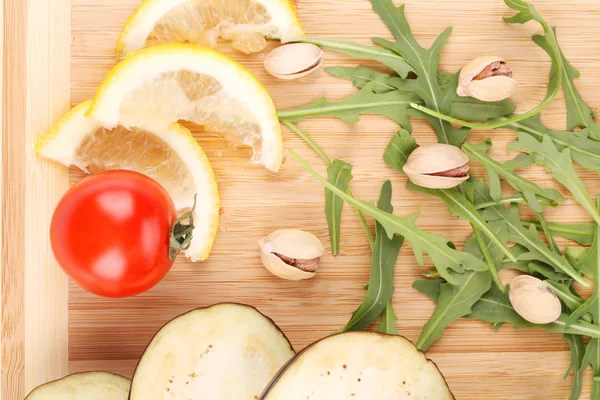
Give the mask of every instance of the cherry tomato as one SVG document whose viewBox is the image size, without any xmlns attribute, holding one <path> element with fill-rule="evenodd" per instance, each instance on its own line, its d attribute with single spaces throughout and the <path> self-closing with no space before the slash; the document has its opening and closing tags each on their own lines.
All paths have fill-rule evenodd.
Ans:
<svg viewBox="0 0 600 400">
<path fill-rule="evenodd" d="M 95 294 L 107 297 L 124 297 L 136 295 L 151 288 L 161 280 L 170 269 L 173 263 L 169 256 L 170 231 L 177 218 L 174 204 L 165 189 L 151 178 L 136 172 L 121 170 L 113 170 L 88 176 L 71 188 L 60 201 L 53 215 L 50 230 L 51 245 L 57 261 L 68 275 L 83 288 Z"/>
</svg>

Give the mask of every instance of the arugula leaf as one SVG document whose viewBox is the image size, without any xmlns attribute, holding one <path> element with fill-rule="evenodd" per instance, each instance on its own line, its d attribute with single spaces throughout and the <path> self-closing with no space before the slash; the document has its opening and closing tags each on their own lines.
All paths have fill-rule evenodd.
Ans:
<svg viewBox="0 0 600 400">
<path fill-rule="evenodd" d="M 370 277 L 367 292 L 358 309 L 353 313 L 351 318 L 342 331 L 357 330 L 362 330 L 368 327 L 384 310 L 389 304 L 394 291 L 393 281 L 395 264 L 401 247 L 404 241 L 403 236 L 394 236 L 388 239 L 385 230 L 378 222 L 376 225 L 376 239 L 372 254 L 372 259 Z M 393 212 L 393 207 L 391 203 L 392 188 L 390 181 L 386 181 L 383 185 L 377 207 L 384 212 Z"/>
<path fill-rule="evenodd" d="M 529 230 L 523 228 L 519 215 L 517 204 L 512 204 L 509 210 L 501 206 L 488 207 L 480 212 L 487 221 L 504 220 L 507 224 L 509 230 L 510 240 L 525 247 L 529 252 L 521 254 L 518 258 L 520 260 L 536 260 L 541 261 L 551 266 L 557 271 L 565 274 L 586 287 L 589 287 L 589 283 L 570 265 L 564 256 L 557 254 L 546 247 L 539 237 L 534 226 L 531 226 Z M 491 199 L 487 186 L 483 180 L 473 180 L 463 183 L 467 187 L 471 185 L 475 195 L 475 204 L 488 201 Z"/>
<path fill-rule="evenodd" d="M 392 77 L 390 75 L 376 71 L 367 67 L 359 66 L 354 68 L 337 66 L 339 67 L 329 67 L 325 68 L 325 72 L 337 77 L 350 80 L 354 86 L 360 89 L 369 83 L 373 83 L 373 92 L 379 94 L 387 93 L 396 90 L 396 88 L 386 82 Z"/>
<path fill-rule="evenodd" d="M 575 86 L 574 80 L 580 77 L 580 72 L 572 66 L 561 51 L 560 55 L 562 60 L 563 89 L 565 96 L 567 115 L 567 130 L 572 131 L 578 127 L 584 129 L 589 129 L 589 135 L 596 140 L 600 140 L 600 128 L 595 122 L 594 117 L 594 113 L 578 92 Z M 552 54 L 551 43 L 548 42 L 547 37 L 538 36 L 534 38 L 537 44 L 545 50 L 548 54 Z M 552 29 L 556 32 L 556 28 Z M 555 64 L 552 68 L 556 68 Z"/>
<path fill-rule="evenodd" d="M 379 209 L 374 204 L 358 200 L 341 191 L 322 177 L 315 171 L 294 151 L 289 150 L 293 157 L 312 175 L 326 187 L 352 206 L 375 218 L 384 228 L 390 238 L 397 234 L 404 236 L 412 246 L 415 257 L 420 265 L 424 264 L 423 253 L 427 252 L 439 273 L 449 282 L 454 284 L 458 282 L 450 271 L 461 273 L 467 270 L 482 271 L 487 269 L 487 265 L 475 256 L 465 252 L 457 251 L 452 243 L 446 238 L 440 235 L 426 232 L 418 228 L 415 223 L 419 214 L 414 214 L 407 217 L 399 217 Z"/>
<path fill-rule="evenodd" d="M 406 186 L 411 190 L 428 194 L 436 197 L 442 200 L 446 204 L 449 211 L 454 215 L 464 220 L 469 221 L 472 225 L 483 233 L 494 245 L 498 247 L 505 256 L 513 261 L 517 261 L 506 246 L 506 241 L 501 240 L 493 231 L 471 202 L 461 192 L 456 189 L 430 189 L 419 186 L 409 182 Z"/>
<path fill-rule="evenodd" d="M 567 129 L 571 131 L 578 127 L 584 129 L 589 129 L 589 135 L 596 140 L 600 140 L 600 127 L 595 121 L 595 113 L 583 99 L 575 86 L 574 80 L 580 77 L 580 72 L 571 65 L 566 58 L 562 54 L 563 60 L 563 74 L 565 77 L 563 84 L 567 110 Z"/>
<path fill-rule="evenodd" d="M 593 277 L 594 272 L 598 261 L 598 247 L 596 242 L 597 240 L 594 235 L 594 240 L 590 248 L 577 262 L 574 267 L 585 275 Z M 596 229 L 594 226 L 594 232 Z"/>
<path fill-rule="evenodd" d="M 589 254 L 594 254 L 593 261 L 590 259 L 591 274 L 594 281 L 593 291 L 591 297 L 582 305 L 573 312 L 569 320 L 571 322 L 577 321 L 586 315 L 590 315 L 595 325 L 600 327 L 600 262 L 599 258 L 600 254 L 600 225 L 596 223 L 594 235 L 594 241 Z M 600 399 L 600 339 L 592 338 L 586 347 L 581 363 L 582 369 L 584 369 L 589 365 L 592 369 L 593 379 L 591 399 Z M 596 202 L 596 207 L 600 207 L 600 196 Z"/>
<path fill-rule="evenodd" d="M 563 253 L 571 265 L 577 265 L 580 261 L 588 252 L 587 248 L 581 247 L 573 247 L 565 246 L 565 251 L 564 249 Z"/>
<path fill-rule="evenodd" d="M 415 140 L 409 132 L 403 129 L 402 129 L 394 135 L 390 141 L 386 149 L 383 157 L 385 162 L 395 170 L 403 173 L 403 167 L 410 155 L 418 146 Z"/>
<path fill-rule="evenodd" d="M 404 12 L 405 6 L 396 7 L 391 0 L 371 0 L 373 8 L 394 35 L 396 42 L 392 42 L 379 38 L 373 38 L 374 42 L 401 55 L 413 68 L 417 76 L 414 80 L 410 80 L 412 85 L 411 91 L 418 94 L 424 101 L 426 106 L 430 107 L 439 113 L 450 113 L 451 104 L 456 96 L 455 86 L 449 85 L 443 89 L 438 80 L 438 67 L 441 49 L 447 41 L 452 29 L 448 28 L 437 38 L 430 49 L 423 49 L 415 38 L 412 33 Z M 454 129 L 451 124 L 435 117 L 426 116 L 438 135 L 439 142 L 460 146 L 464 141 L 469 131 L 468 129 Z M 414 113 L 414 115 L 423 117 L 422 113 Z"/>
<path fill-rule="evenodd" d="M 495 328 L 506 323 L 511 323 L 515 329 L 532 328 L 539 328 L 551 333 L 555 333 L 572 334 L 586 336 L 593 338 L 600 338 L 600 327 L 581 320 L 574 323 L 570 323 L 568 315 L 562 314 L 557 321 L 552 323 L 543 325 L 533 324 L 520 317 L 512 307 L 508 298 L 508 286 L 503 292 L 493 284 L 490 290 L 478 301 L 473 306 L 473 312 L 464 318 L 478 319 L 484 322 L 492 323 Z M 439 298 L 433 296 L 440 293 L 442 280 L 434 280 L 416 281 L 420 283 L 415 288 L 432 299 L 433 301 L 438 302 Z"/>
<path fill-rule="evenodd" d="M 571 353 L 570 364 L 563 379 L 566 379 L 573 370 L 573 379 L 572 388 L 570 393 L 569 400 L 576 400 L 580 398 L 583 385 L 583 375 L 584 369 L 582 367 L 584 352 L 584 347 L 583 338 L 577 335 L 568 334 L 563 335 L 569 344 L 570 351 Z"/>
<path fill-rule="evenodd" d="M 413 68 L 402 56 L 390 50 L 377 46 L 369 46 L 347 41 L 326 40 L 316 39 L 306 39 L 301 42 L 315 44 L 323 49 L 336 51 L 359 58 L 375 60 L 389 67 L 397 73 L 401 78 L 406 78 L 410 72 L 414 72 Z"/>
<path fill-rule="evenodd" d="M 508 124 L 517 122 L 538 114 L 548 106 L 560 91 L 563 79 L 563 74 L 555 71 L 561 72 L 563 68 L 561 52 L 554 32 L 533 6 L 522 0 L 504 0 L 507 5 L 518 12 L 515 16 L 508 18 L 504 18 L 506 22 L 523 24 L 532 20 L 534 20 L 542 26 L 545 34 L 544 38 L 549 45 L 543 49 L 548 51 L 554 67 L 551 72 L 546 95 L 540 104 L 533 109 L 523 114 L 518 115 L 514 115 L 508 118 L 501 118 L 494 121 L 482 124 L 470 122 L 449 116 L 447 113 L 433 108 L 429 105 L 424 106 L 416 103 L 411 104 L 411 107 L 434 118 L 460 126 L 473 129 L 494 129 L 502 127 Z M 533 39 L 537 43 L 539 39 Z M 406 57 L 407 61 L 411 61 Z"/>
<path fill-rule="evenodd" d="M 526 120 L 509 124 L 505 126 L 519 132 L 527 133 L 541 142 L 546 135 L 553 141 L 558 150 L 562 151 L 566 148 L 570 148 L 570 153 L 573 160 L 585 168 L 595 171 L 600 175 L 600 143 L 589 138 L 589 132 L 588 128 L 576 133 L 565 131 L 560 131 L 549 129 L 541 122 L 540 115 L 537 115 Z"/>
<path fill-rule="evenodd" d="M 553 177 L 570 191 L 577 202 L 583 206 L 597 223 L 600 223 L 600 213 L 591 199 L 584 184 L 575 171 L 573 165 L 569 149 L 559 151 L 548 136 L 545 135 L 541 143 L 529 135 L 518 132 L 518 141 L 512 143 L 508 146 L 508 150 L 518 150 L 531 155 L 535 158 L 536 162 L 544 166 L 546 170 L 552 173 Z"/>
<path fill-rule="evenodd" d="M 380 326 L 378 332 L 384 333 L 392 335 L 399 335 L 395 324 L 398 318 L 393 309 L 392 299 L 390 301 L 381 314 Z"/>
<path fill-rule="evenodd" d="M 472 307 L 481 297 L 485 293 L 489 290 L 492 285 L 492 281 L 491 274 L 487 271 L 479 272 L 470 271 L 456 276 L 457 284 L 440 283 L 439 290 L 439 300 L 433 313 L 425 325 L 420 335 L 416 345 L 421 351 L 425 351 L 442 336 L 446 327 L 456 320 L 471 313 Z M 431 281 L 428 280 L 424 281 L 415 281 L 412 287 L 419 291 L 424 292 L 434 289 L 430 288 L 424 289 Z"/>
<path fill-rule="evenodd" d="M 584 299 L 580 297 L 580 296 L 573 292 L 570 281 L 568 284 L 563 283 L 559 283 L 552 280 L 546 280 L 545 282 L 551 287 L 554 292 L 565 304 L 570 311 L 574 311 L 575 310 L 584 304 Z"/>
<path fill-rule="evenodd" d="M 499 177 L 503 178 L 514 188 L 523 194 L 527 201 L 534 211 L 539 212 L 543 211 L 543 206 L 538 199 L 538 196 L 557 202 L 561 202 L 566 199 L 557 191 L 553 189 L 545 189 L 526 179 L 515 173 L 515 169 L 531 165 L 535 162 L 532 157 L 528 156 L 519 157 L 502 164 L 489 157 L 486 153 L 492 146 L 492 140 L 488 139 L 478 144 L 465 143 L 462 148 L 471 159 L 478 161 L 484 165 L 488 172 L 492 198 L 495 200 L 499 200 L 501 196 L 501 191 Z"/>
<path fill-rule="evenodd" d="M 578 243 L 587 246 L 591 245 L 593 238 L 594 225 L 587 223 L 568 223 L 546 222 L 548 228 L 552 235 L 561 237 L 573 240 Z M 541 229 L 541 224 L 537 221 L 524 220 L 520 222 L 526 227 L 533 225 L 538 229 Z"/>
<path fill-rule="evenodd" d="M 331 250 L 333 255 L 337 255 L 339 252 L 340 232 L 341 216 L 344 202 L 329 190 L 325 189 L 325 193 L 326 215 L 328 223 L 331 245 Z M 348 185 L 352 178 L 352 166 L 345 162 L 337 159 L 327 168 L 328 176 L 328 181 L 344 192 L 348 191 Z"/>
<path fill-rule="evenodd" d="M 432 297 L 435 295 L 437 304 L 434 312 L 422 330 L 416 345 L 420 350 L 425 351 L 442 335 L 446 327 L 456 320 L 472 312 L 472 307 L 490 288 L 492 284 L 492 274 L 488 271 L 479 272 L 469 271 L 457 276 L 458 284 L 454 285 L 440 282 L 439 286 L 432 286 L 429 280 L 423 281 L 417 281 L 413 282 L 413 288 Z M 481 259 L 484 257 L 474 234 L 465 243 L 464 251 L 468 252 Z M 503 258 L 503 253 L 488 240 L 486 244 L 496 268 L 499 268 Z M 508 233 L 505 222 L 494 222 L 492 226 L 495 234 L 505 244 L 508 240 Z"/>
<path fill-rule="evenodd" d="M 526 247 L 516 244 L 511 249 L 511 253 L 519 260 L 516 262 L 505 261 L 502 265 L 502 269 L 512 269 L 527 273 L 527 274 L 537 276 L 543 279 L 549 279 L 558 282 L 562 282 L 571 281 L 571 278 L 561 273 L 556 272 L 554 268 L 542 262 L 528 260 L 526 256 L 525 259 L 521 259 L 521 255 L 528 253 L 529 251 Z"/>
<path fill-rule="evenodd" d="M 354 86 L 360 89 L 370 82 L 373 82 L 373 89 L 375 93 L 387 93 L 394 90 L 412 91 L 415 87 L 412 83 L 415 80 L 406 80 L 388 75 L 363 66 L 353 68 L 349 67 L 329 67 L 324 70 L 335 76 L 345 79 L 350 80 Z M 491 119 L 498 118 L 511 114 L 517 108 L 511 100 L 507 99 L 496 102 L 484 102 L 471 97 L 455 97 L 450 108 L 450 115 L 457 118 L 469 119 L 473 121 L 481 122 L 485 122 Z M 456 88 L 458 74 L 448 74 L 438 70 L 438 81 L 440 81 L 440 86 L 444 91 L 449 90 L 455 90 Z M 447 88 L 452 83 L 453 87 Z"/>
<path fill-rule="evenodd" d="M 298 108 L 279 111 L 278 114 L 280 120 L 293 122 L 309 117 L 316 117 L 333 116 L 352 123 L 358 122 L 360 114 L 377 114 L 385 116 L 393 120 L 408 130 L 412 129 L 409 119 L 410 117 L 407 111 L 411 102 L 420 100 L 415 94 L 407 92 L 395 91 L 382 94 L 375 93 L 373 88 L 374 84 L 370 83 L 366 85 L 354 95 L 344 100 L 335 102 L 330 102 L 324 98 L 322 98 L 311 104 Z"/>
</svg>

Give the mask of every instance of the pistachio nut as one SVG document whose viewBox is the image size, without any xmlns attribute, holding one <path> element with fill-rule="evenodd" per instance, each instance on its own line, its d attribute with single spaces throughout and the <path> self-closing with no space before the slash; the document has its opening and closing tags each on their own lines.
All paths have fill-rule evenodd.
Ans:
<svg viewBox="0 0 600 400">
<path fill-rule="evenodd" d="M 276 48 L 267 55 L 264 61 L 264 68 L 270 74 L 280 79 L 290 80 L 300 78 L 313 72 L 319 68 L 323 63 L 323 51 L 318 47 L 312 44 L 306 43 L 291 43 Z"/>
<path fill-rule="evenodd" d="M 289 280 L 300 280 L 312 278 L 315 275 L 320 263 L 320 258 L 324 253 L 324 248 L 320 240 L 312 234 L 301 230 L 293 229 L 284 229 L 273 232 L 266 237 L 259 240 L 262 261 L 267 270 L 278 277 Z"/>
<path fill-rule="evenodd" d="M 495 56 L 483 56 L 475 59 L 466 65 L 461 71 L 459 78 L 459 83 L 457 89 L 457 95 L 464 97 L 473 97 L 481 101 L 487 102 L 500 101 L 510 97 L 514 94 L 517 88 L 517 82 L 512 77 L 512 72 L 503 59 Z"/>
<path fill-rule="evenodd" d="M 469 178 L 468 172 L 469 168 L 469 158 L 462 150 L 455 146 L 444 144 L 433 144 L 420 146 L 411 153 L 406 162 L 403 168 L 404 172 L 413 183 L 420 186 L 433 189 L 445 189 L 454 187 L 465 181 Z"/>
<path fill-rule="evenodd" d="M 543 281 L 532 276 L 526 275 L 522 275 L 512 280 L 509 292 L 509 300 L 515 311 L 526 320 L 535 324 L 545 324 L 553 322 L 557 320 L 561 313 L 561 305 L 560 301 L 549 285 Z"/>
</svg>

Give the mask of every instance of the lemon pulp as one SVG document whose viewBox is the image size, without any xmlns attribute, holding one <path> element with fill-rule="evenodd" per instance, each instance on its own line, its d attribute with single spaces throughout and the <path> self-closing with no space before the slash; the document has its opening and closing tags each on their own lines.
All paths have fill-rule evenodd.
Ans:
<svg viewBox="0 0 600 400">
<path fill-rule="evenodd" d="M 215 47 L 219 37 L 227 40 L 231 40 L 233 48 L 246 53 L 258 52 L 265 48 L 267 43 L 263 35 L 273 36 L 277 33 L 275 27 L 262 26 L 260 32 L 256 32 L 254 27 L 268 24 L 271 19 L 263 5 L 250 0 L 190 0 L 175 7 L 160 19 L 146 40 L 145 47 L 155 46 L 160 44 L 175 43 L 193 43 L 208 47 Z"/>
</svg>

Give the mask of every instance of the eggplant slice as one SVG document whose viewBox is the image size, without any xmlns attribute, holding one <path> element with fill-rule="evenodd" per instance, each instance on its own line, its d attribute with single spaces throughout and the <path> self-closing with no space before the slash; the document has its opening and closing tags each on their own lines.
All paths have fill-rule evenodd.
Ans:
<svg viewBox="0 0 600 400">
<path fill-rule="evenodd" d="M 146 349 L 139 362 L 133 377 L 130 400 L 254 400 L 258 397 L 275 374 L 295 354 L 289 341 L 275 323 L 251 306 L 226 303 L 191 311 L 176 318 L 159 330 Z"/>
<path fill-rule="evenodd" d="M 311 345 L 298 354 L 280 371 L 262 395 L 260 400 L 331 400 L 335 399 L 370 400 L 397 400 L 401 399 L 414 400 L 449 400 L 454 398 L 437 366 L 431 361 L 409 341 L 403 337 L 370 332 L 349 332 L 328 337 Z"/>
<path fill-rule="evenodd" d="M 86 372 L 70 375 L 58 380 L 47 383 L 36 388 L 24 399 L 26 400 L 127 400 L 131 382 L 130 380 L 122 376 L 106 372 Z"/>
</svg>

